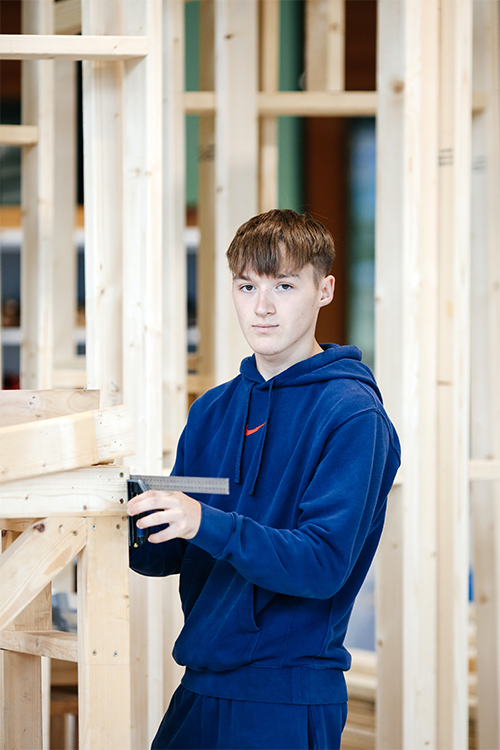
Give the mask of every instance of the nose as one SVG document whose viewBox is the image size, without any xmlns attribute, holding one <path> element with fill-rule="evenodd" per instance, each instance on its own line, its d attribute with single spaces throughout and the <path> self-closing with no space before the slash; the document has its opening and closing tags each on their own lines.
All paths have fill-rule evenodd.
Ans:
<svg viewBox="0 0 500 750">
<path fill-rule="evenodd" d="M 273 314 L 275 312 L 275 308 L 269 291 L 265 289 L 258 290 L 255 300 L 255 314 L 259 316 L 265 316 L 269 314 Z"/>
</svg>

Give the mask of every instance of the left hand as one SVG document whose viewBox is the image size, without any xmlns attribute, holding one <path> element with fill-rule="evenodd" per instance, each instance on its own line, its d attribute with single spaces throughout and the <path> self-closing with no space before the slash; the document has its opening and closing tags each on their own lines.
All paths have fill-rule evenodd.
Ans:
<svg viewBox="0 0 500 750">
<path fill-rule="evenodd" d="M 170 492 L 154 490 L 149 490 L 129 500 L 127 507 L 127 515 L 134 516 L 147 511 L 155 511 L 137 521 L 137 526 L 142 529 L 167 523 L 167 527 L 149 536 L 149 541 L 153 543 L 164 542 L 175 538 L 192 539 L 198 531 L 201 523 L 201 505 L 198 501 L 179 491 Z"/>
</svg>

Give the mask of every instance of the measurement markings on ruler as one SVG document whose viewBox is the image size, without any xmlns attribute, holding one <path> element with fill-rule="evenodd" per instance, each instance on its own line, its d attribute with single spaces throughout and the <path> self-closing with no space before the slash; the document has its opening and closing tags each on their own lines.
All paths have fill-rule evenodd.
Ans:
<svg viewBox="0 0 500 750">
<path fill-rule="evenodd" d="M 130 481 L 137 481 L 141 480 L 149 489 L 169 491 L 175 491 L 211 494 L 229 494 L 229 480 L 225 478 L 197 477 L 171 476 L 166 476 L 130 475 Z"/>
</svg>

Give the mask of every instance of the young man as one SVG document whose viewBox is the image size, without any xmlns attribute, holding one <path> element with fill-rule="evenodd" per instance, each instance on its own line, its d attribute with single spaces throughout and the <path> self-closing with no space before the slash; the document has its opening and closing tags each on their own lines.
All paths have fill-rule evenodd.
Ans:
<svg viewBox="0 0 500 750">
<path fill-rule="evenodd" d="M 160 576 L 178 573 L 185 621 L 172 655 L 187 670 L 156 735 L 152 748 L 270 750 L 300 748 L 338 749 L 348 709 L 344 672 L 351 664 L 343 642 L 354 601 L 369 568 L 382 531 L 387 497 L 400 461 L 399 439 L 382 406 L 380 393 L 356 346 L 318 345 L 314 332 L 318 311 L 333 299 L 334 278 L 329 274 L 334 252 L 332 237 L 320 223 L 288 210 L 274 210 L 251 219 L 239 229 L 227 253 L 233 280 L 233 296 L 239 323 L 254 355 L 243 360 L 238 377 L 206 393 L 194 403 L 179 443 L 174 475 L 230 477 L 230 495 L 190 497 L 182 493 L 149 491 L 129 502 L 130 515 L 151 511 L 137 525 L 156 528 L 145 545 L 131 554 L 131 565 L 140 574 Z"/>
</svg>

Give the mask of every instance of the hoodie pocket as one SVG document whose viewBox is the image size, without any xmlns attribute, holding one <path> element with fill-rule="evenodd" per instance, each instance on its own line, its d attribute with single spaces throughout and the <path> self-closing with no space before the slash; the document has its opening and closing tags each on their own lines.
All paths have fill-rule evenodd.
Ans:
<svg viewBox="0 0 500 750">
<path fill-rule="evenodd" d="M 190 559 L 189 568 L 193 565 L 203 566 L 203 570 L 190 569 L 188 590 L 184 589 L 184 597 L 187 602 L 194 602 L 191 607 L 185 607 L 186 621 L 174 647 L 174 658 L 178 663 L 193 669 L 207 669 L 215 671 L 229 670 L 251 661 L 260 633 L 254 614 L 254 586 L 237 573 L 231 565 L 223 561 L 216 561 L 208 576 L 206 566 L 201 561 L 196 563 Z"/>
</svg>

